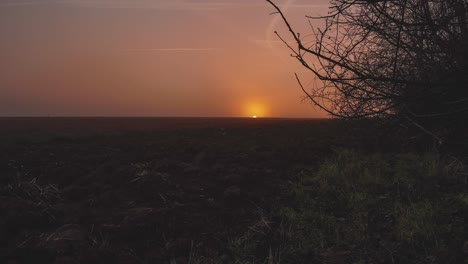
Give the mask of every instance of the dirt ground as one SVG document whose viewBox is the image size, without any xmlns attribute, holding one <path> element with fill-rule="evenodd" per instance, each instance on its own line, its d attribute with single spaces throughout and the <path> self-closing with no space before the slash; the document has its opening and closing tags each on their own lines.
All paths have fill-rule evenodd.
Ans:
<svg viewBox="0 0 468 264">
<path fill-rule="evenodd" d="M 194 255 L 203 260 L 228 258 L 227 244 L 246 231 L 261 211 L 282 199 L 283 189 L 290 176 L 304 167 L 313 166 L 337 145 L 328 120 L 286 119 L 238 119 L 136 118 L 132 119 L 96 118 L 5 118 L 0 120 L 0 170 L 1 174 L 0 205 L 1 263 L 193 263 Z"/>
<path fill-rule="evenodd" d="M 468 256 L 468 189 L 466 145 L 456 143 L 455 153 L 442 153 L 422 150 L 426 143 L 410 144 L 382 129 L 376 130 L 366 123 L 342 123 L 335 120 L 302 119 L 142 118 L 0 118 L 0 263 L 231 263 L 328 263 L 333 264 L 356 263 L 465 263 Z"/>
</svg>

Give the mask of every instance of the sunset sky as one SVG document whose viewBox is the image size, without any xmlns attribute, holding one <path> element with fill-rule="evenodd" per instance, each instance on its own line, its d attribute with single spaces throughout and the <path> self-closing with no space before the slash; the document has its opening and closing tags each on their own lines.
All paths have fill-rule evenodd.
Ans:
<svg viewBox="0 0 468 264">
<path fill-rule="evenodd" d="M 297 117 L 321 117 L 325 116 L 307 102 L 302 102 L 303 95 L 294 80 L 294 72 L 302 72 L 305 82 L 313 81 L 312 76 L 306 74 L 297 61 L 289 57 L 289 52 L 273 33 L 277 29 L 289 38 L 278 16 L 269 14 L 274 11 L 265 0 L 0 0 L 0 116 L 222 116 Z M 291 18 L 294 25 L 301 29 L 307 25 L 304 15 L 318 15 L 327 11 L 329 0 L 277 0 L 279 4 Z"/>
</svg>

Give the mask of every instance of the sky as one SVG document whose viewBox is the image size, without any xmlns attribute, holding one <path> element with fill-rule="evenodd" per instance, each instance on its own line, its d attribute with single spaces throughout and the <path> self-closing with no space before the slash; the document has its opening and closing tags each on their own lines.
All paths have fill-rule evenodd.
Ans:
<svg viewBox="0 0 468 264">
<path fill-rule="evenodd" d="M 273 9 L 265 0 L 0 0 L 0 116 L 194 116 L 245 117 L 255 115 L 261 117 L 324 117 L 325 115 L 302 98 L 303 94 L 295 81 L 294 72 L 299 72 L 308 83 L 314 82 L 313 77 L 303 69 L 274 34 L 275 29 L 288 39 L 288 35 L 278 15 L 272 15 Z M 323 14 L 328 9 L 328 0 L 276 0 L 296 28 L 306 30 L 307 21 L 304 16 Z"/>
</svg>

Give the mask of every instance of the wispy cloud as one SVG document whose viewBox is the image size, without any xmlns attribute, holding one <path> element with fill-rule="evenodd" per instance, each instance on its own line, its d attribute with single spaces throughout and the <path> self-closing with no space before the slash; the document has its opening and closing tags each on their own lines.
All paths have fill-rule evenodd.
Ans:
<svg viewBox="0 0 468 264">
<path fill-rule="evenodd" d="M 143 49 L 130 49 L 120 50 L 121 52 L 134 53 L 149 53 L 168 52 L 205 52 L 219 50 L 218 48 L 192 48 L 188 47 L 186 48 L 163 48 Z"/>
<path fill-rule="evenodd" d="M 33 56 L 38 56 L 35 54 L 40 54 L 46 56 L 54 56 L 65 57 L 78 55 L 82 56 L 86 55 L 99 56 L 130 55 L 130 56 L 137 55 L 148 55 L 164 53 L 195 53 L 212 52 L 222 50 L 221 48 L 213 48 L 209 47 L 205 48 L 181 47 L 183 48 L 158 48 L 136 49 L 112 49 L 114 48 L 106 49 L 81 49 L 77 48 L 65 49 L 27 49 L 12 51 L 4 50 L 0 50 L 0 58 L 19 58 Z"/>
<path fill-rule="evenodd" d="M 25 2 L 19 1 L 12 1 L 10 2 L 6 2 L 0 3 L 0 7 L 12 7 L 25 6 L 38 5 L 50 3 L 51 2 L 45 1 L 23 1 Z M 54 3 L 55 3 L 55 1 L 51 1 Z"/>
</svg>

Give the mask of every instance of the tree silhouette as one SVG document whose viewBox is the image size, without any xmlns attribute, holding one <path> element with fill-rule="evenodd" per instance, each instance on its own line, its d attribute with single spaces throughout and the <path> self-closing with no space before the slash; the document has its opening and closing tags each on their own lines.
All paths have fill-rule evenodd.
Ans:
<svg viewBox="0 0 468 264">
<path fill-rule="evenodd" d="M 468 118 L 468 0 L 330 0 L 330 12 L 324 16 L 315 17 L 307 16 L 314 41 L 305 41 L 301 34 L 295 31 L 282 11 L 273 1 L 267 0 L 282 18 L 294 41 L 289 43 L 279 34 L 275 32 L 291 51 L 291 55 L 295 58 L 321 82 L 313 87 L 305 87 L 296 73 L 300 86 L 308 98 L 317 106 L 332 116 L 346 119 L 377 118 L 409 124 L 430 135 L 442 143 L 443 131 L 453 131 L 465 124 Z M 325 25 L 319 29 L 313 26 L 312 20 L 321 20 Z"/>
</svg>

